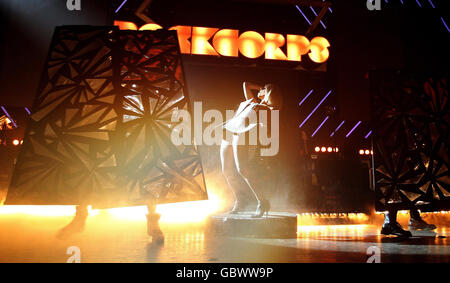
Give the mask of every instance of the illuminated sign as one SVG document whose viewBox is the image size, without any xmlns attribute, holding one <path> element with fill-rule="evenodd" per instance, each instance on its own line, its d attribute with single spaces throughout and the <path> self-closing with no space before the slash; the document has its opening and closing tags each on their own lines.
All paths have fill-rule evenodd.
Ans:
<svg viewBox="0 0 450 283">
<path fill-rule="evenodd" d="M 265 59 L 269 59 L 302 62 L 302 56 L 307 55 L 313 62 L 320 63 L 326 62 L 329 57 L 329 49 L 330 45 L 327 39 L 323 37 L 315 37 L 309 40 L 304 36 L 288 34 L 285 36 L 275 33 L 265 33 L 264 36 L 257 32 L 253 31 L 246 31 L 240 34 L 238 30 L 230 29 L 223 29 L 202 27 L 180 26 L 175 26 L 168 29 L 177 31 L 181 53 L 186 54 L 207 55 L 233 57 L 238 57 L 239 53 L 248 58 L 260 58 L 263 54 Z M 118 26 L 120 30 L 153 30 L 162 29 L 162 27 L 156 24 L 145 24 L 138 29 L 135 23 L 122 21 L 115 21 L 114 25 Z M 286 53 L 281 49 L 286 43 Z"/>
</svg>

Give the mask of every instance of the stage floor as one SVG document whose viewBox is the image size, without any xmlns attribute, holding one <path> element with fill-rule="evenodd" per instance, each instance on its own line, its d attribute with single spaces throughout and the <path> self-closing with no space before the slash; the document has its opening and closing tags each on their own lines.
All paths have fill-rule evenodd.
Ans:
<svg viewBox="0 0 450 283">
<path fill-rule="evenodd" d="M 52 216 L 12 213 L 8 214 L 0 214 L 0 262 L 66 262 L 70 255 L 65 254 L 69 246 L 78 246 L 81 251 L 81 262 L 258 262 L 348 262 L 365 263 L 369 257 L 368 249 L 373 246 L 379 249 L 381 253 L 380 262 L 450 262 L 450 228 L 441 226 L 433 233 L 413 233 L 414 237 L 410 239 L 403 239 L 384 237 L 379 234 L 380 225 L 333 225 L 298 226 L 297 238 L 281 239 L 272 239 L 225 237 L 217 236 L 205 230 L 204 222 L 183 224 L 165 223 L 161 225 L 167 239 L 164 246 L 155 247 L 150 244 L 146 232 L 145 216 L 139 219 L 123 219 L 101 213 L 91 216 L 88 220 L 85 232 L 64 240 L 57 239 L 55 235 L 58 229 L 70 221 L 71 216 Z"/>
</svg>

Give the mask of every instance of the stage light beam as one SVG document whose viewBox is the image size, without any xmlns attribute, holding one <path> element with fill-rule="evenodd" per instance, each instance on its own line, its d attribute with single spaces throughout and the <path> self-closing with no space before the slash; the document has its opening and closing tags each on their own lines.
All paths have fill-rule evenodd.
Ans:
<svg viewBox="0 0 450 283">
<path fill-rule="evenodd" d="M 311 137 L 315 137 L 314 136 L 324 124 L 329 118 L 329 116 L 327 116 L 318 127 L 314 132 Z"/>
<path fill-rule="evenodd" d="M 344 123 L 345 121 L 344 119 L 338 126 L 330 135 L 330 137 L 334 136 L 334 135 L 340 128 Z"/>
<path fill-rule="evenodd" d="M 311 26 L 311 22 L 309 20 L 303 12 L 299 7 L 298 5 L 295 5 L 298 10 L 303 16 L 310 26 Z"/>
<path fill-rule="evenodd" d="M 363 121 L 358 121 L 354 127 L 347 133 L 346 138 L 348 138 L 352 133 L 362 122 Z"/>
<path fill-rule="evenodd" d="M 313 110 L 300 125 L 299 127 L 300 129 L 313 114 L 326 99 L 330 94 L 332 91 L 331 89 L 325 96 Z"/>
<path fill-rule="evenodd" d="M 305 96 L 299 104 L 300 107 L 303 103 L 310 95 L 313 91 L 313 89 L 311 89 L 309 93 Z"/>
</svg>

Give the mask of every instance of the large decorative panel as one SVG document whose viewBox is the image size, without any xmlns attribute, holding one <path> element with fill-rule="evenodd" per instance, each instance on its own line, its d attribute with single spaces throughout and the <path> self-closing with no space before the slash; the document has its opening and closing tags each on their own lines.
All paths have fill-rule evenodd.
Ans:
<svg viewBox="0 0 450 283">
<path fill-rule="evenodd" d="M 150 201 L 161 203 L 206 199 L 206 191 L 200 158 L 195 146 L 174 146 L 170 139 L 172 112 L 181 109 L 189 110 L 188 97 L 184 84 L 181 60 L 175 32 L 161 31 L 130 32 L 108 27 L 67 26 L 56 28 L 44 72 L 27 129 L 22 150 L 18 158 L 5 204 L 91 204 L 97 207 L 109 207 L 144 204 Z"/>
<path fill-rule="evenodd" d="M 372 120 L 374 127 L 374 176 L 376 199 L 376 210 L 381 211 L 392 209 L 409 209 L 415 206 L 424 211 L 450 209 L 449 136 L 449 126 L 450 120 L 447 79 L 439 77 L 423 80 L 411 75 L 406 75 L 400 72 L 373 72 L 372 77 Z"/>
<path fill-rule="evenodd" d="M 177 123 L 171 122 L 173 111 L 189 110 L 189 104 L 182 71 L 181 60 L 176 33 L 160 31 L 152 32 L 142 32 L 120 31 L 118 39 L 118 58 L 120 58 L 118 84 L 123 98 L 121 105 L 123 113 L 121 124 L 121 144 L 124 148 L 120 151 L 119 160 L 124 169 L 127 187 L 133 198 L 154 198 L 168 202 L 194 200 L 206 197 L 202 167 L 199 155 L 196 148 L 193 144 L 176 146 L 171 142 L 171 133 Z"/>
</svg>

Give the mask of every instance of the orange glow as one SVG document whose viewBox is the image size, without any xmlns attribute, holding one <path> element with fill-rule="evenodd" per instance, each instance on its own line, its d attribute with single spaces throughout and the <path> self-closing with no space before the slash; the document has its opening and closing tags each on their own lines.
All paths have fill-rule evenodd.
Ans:
<svg viewBox="0 0 450 283">
<path fill-rule="evenodd" d="M 137 27 L 135 23 L 123 21 L 114 21 L 114 26 L 118 26 L 120 30 L 137 30 Z"/>
<path fill-rule="evenodd" d="M 218 54 L 214 48 L 209 42 L 209 39 L 216 33 L 218 29 L 216 28 L 193 27 L 192 30 L 192 48 L 191 52 L 192 54 L 203 55 L 218 55 Z"/>
<path fill-rule="evenodd" d="M 211 200 L 185 202 L 157 205 L 156 212 L 161 214 L 160 223 L 195 223 L 204 221 L 207 217 L 215 212 L 219 209 L 218 200 Z M 147 210 L 147 206 L 139 206 L 135 207 L 113 208 L 106 211 L 115 218 L 132 221 L 140 221 L 146 219 Z"/>
<path fill-rule="evenodd" d="M 360 224 L 353 224 L 351 225 L 307 225 L 305 226 L 301 225 L 297 226 L 297 233 L 312 233 L 310 232 L 329 234 L 330 232 L 332 233 L 339 232 L 343 232 L 351 230 L 354 231 L 363 231 L 363 230 L 368 228 L 369 226 L 370 225 Z M 349 234 L 351 234 L 350 231 Z"/>
<path fill-rule="evenodd" d="M 0 207 L 0 215 L 4 215 L 19 214 L 29 215 L 41 217 L 62 216 L 74 216 L 76 211 L 75 206 L 71 205 L 4 205 Z M 88 206 L 89 215 L 97 215 L 100 210 L 95 210 Z"/>
<path fill-rule="evenodd" d="M 13 143 L 14 147 L 15 146 L 19 145 L 20 141 L 16 139 L 14 139 L 12 143 Z"/>
<path fill-rule="evenodd" d="M 162 29 L 162 27 L 160 25 L 152 23 L 151 23 L 143 25 L 139 29 L 140 31 L 145 30 L 149 30 L 153 31 L 155 30 Z"/>
<path fill-rule="evenodd" d="M 220 205 L 219 198 L 215 195 L 209 193 L 209 200 L 196 201 L 157 205 L 156 212 L 161 214 L 160 223 L 196 223 L 204 221 L 210 215 L 216 212 L 220 209 Z M 22 214 L 45 217 L 75 216 L 76 207 L 72 205 L 5 205 L 0 207 L 0 215 Z M 137 206 L 131 207 L 114 208 L 103 210 L 107 214 L 112 216 L 117 219 L 133 221 L 146 221 L 147 206 Z M 89 206 L 89 216 L 98 215 L 101 210 L 97 209 L 93 209 Z"/>
<path fill-rule="evenodd" d="M 216 50 L 220 55 L 224 56 L 228 56 L 237 57 L 238 55 L 238 30 L 227 29 L 223 29 L 223 30 L 218 31 L 215 35 L 213 39 L 213 45 Z"/>
<path fill-rule="evenodd" d="M 308 53 L 309 49 L 310 42 L 309 41 L 306 37 L 299 35 L 292 35 L 288 34 L 287 37 L 287 60 L 294 61 L 301 61 L 301 56 Z"/>
<path fill-rule="evenodd" d="M 332 223 L 332 221 L 336 221 L 342 224 L 366 224 L 369 219 L 369 215 L 362 213 L 315 213 L 302 213 L 297 215 L 297 225 L 313 225 L 330 224 L 330 219 Z"/>
<path fill-rule="evenodd" d="M 328 147 L 327 151 L 328 149 L 328 152 L 332 152 L 333 151 L 332 147 Z"/>
<path fill-rule="evenodd" d="M 335 149 L 335 152 L 339 152 L 339 148 L 337 146 Z"/>
<path fill-rule="evenodd" d="M 362 149 L 360 149 L 359 152 L 360 155 L 363 155 L 364 154 L 364 150 Z"/>
<path fill-rule="evenodd" d="M 317 63 L 322 63 L 328 60 L 329 56 L 329 52 L 328 47 L 330 47 L 328 40 L 322 37 L 316 37 L 311 40 L 311 41 L 309 48 L 311 52 L 308 54 L 311 60 Z"/>
<path fill-rule="evenodd" d="M 180 48 L 181 53 L 186 54 L 190 54 L 191 52 L 191 44 L 189 40 L 191 36 L 192 31 L 191 27 L 187 26 L 175 26 L 169 29 L 170 30 L 176 30 Z"/>
<path fill-rule="evenodd" d="M 281 47 L 285 44 L 285 39 L 281 34 L 271 33 L 265 33 L 265 58 L 268 59 L 286 60 L 286 56 L 280 48 Z"/>
<path fill-rule="evenodd" d="M 319 152 L 320 151 L 320 147 L 315 147 L 315 152 Z"/>
<path fill-rule="evenodd" d="M 249 58 L 257 58 L 264 54 L 265 50 L 265 39 L 259 33 L 252 31 L 249 31 L 242 33 L 239 38 L 239 49 L 242 55 Z"/>
<path fill-rule="evenodd" d="M 135 23 L 123 21 L 114 21 L 114 26 L 118 26 L 120 30 L 138 30 L 138 29 Z M 139 28 L 140 31 L 146 30 L 150 30 L 152 31 L 160 29 L 162 29 L 162 27 L 160 25 L 152 23 L 150 23 L 144 25 Z"/>
<path fill-rule="evenodd" d="M 326 152 L 326 147 L 322 147 L 321 150 L 322 152 Z"/>
</svg>

